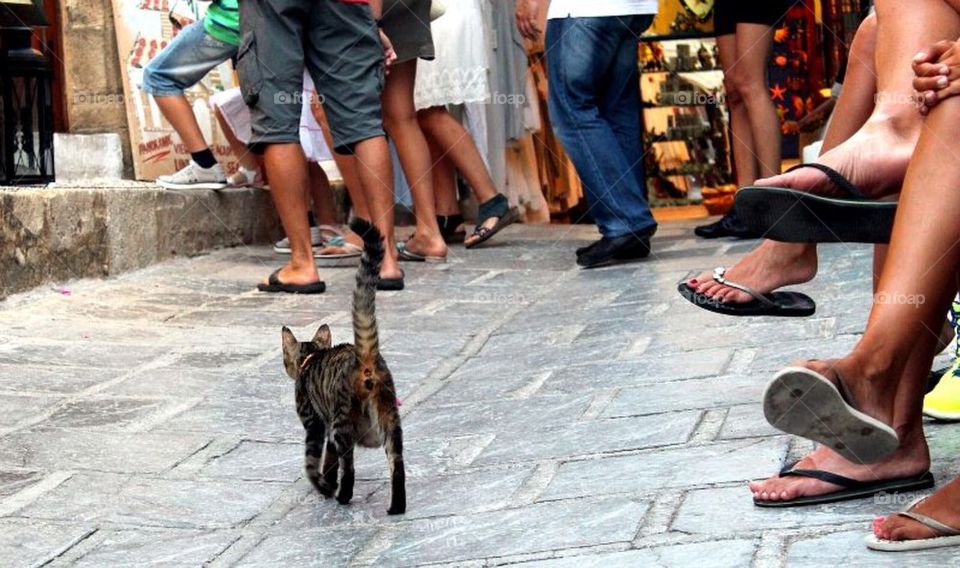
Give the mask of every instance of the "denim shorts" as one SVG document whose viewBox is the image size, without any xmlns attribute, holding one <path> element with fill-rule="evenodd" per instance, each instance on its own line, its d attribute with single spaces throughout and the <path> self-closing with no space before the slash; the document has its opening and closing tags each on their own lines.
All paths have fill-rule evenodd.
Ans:
<svg viewBox="0 0 960 568">
<path fill-rule="evenodd" d="M 236 57 L 238 47 L 218 40 L 207 33 L 202 22 L 196 22 L 184 28 L 165 49 L 149 62 L 144 70 L 142 87 L 145 93 L 155 96 L 181 96 L 185 90 L 198 83 L 209 71 L 229 59 Z"/>
</svg>

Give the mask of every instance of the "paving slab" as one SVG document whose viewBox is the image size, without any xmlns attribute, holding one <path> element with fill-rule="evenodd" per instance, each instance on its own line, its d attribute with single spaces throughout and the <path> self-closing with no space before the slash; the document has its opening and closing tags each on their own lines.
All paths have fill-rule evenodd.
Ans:
<svg viewBox="0 0 960 568">
<path fill-rule="evenodd" d="M 738 568 L 750 565 L 756 548 L 756 542 L 748 540 L 734 540 L 703 543 L 673 545 L 620 552 L 577 556 L 519 564 L 518 568 L 625 568 L 632 567 L 671 568 L 681 566 L 695 566 L 708 564 L 712 567 L 721 568 Z"/>
<path fill-rule="evenodd" d="M 164 530 L 140 529 L 138 530 L 105 530 L 98 533 L 99 541 L 94 548 L 80 557 L 73 565 L 85 567 L 100 567 L 104 566 L 119 567 L 151 566 L 164 567 L 191 567 L 203 565 L 213 560 L 238 539 L 238 535 L 229 531 L 210 532 L 206 531 L 168 529 Z"/>
<path fill-rule="evenodd" d="M 818 314 L 805 319 L 729 318 L 697 309 L 678 295 L 675 285 L 688 273 L 734 263 L 757 243 L 699 241 L 687 221 L 663 223 L 649 261 L 586 271 L 575 268 L 573 250 L 597 238 L 594 226 L 511 226 L 489 246 L 469 251 L 453 247 L 448 264 L 407 266 L 407 290 L 377 295 L 381 348 L 394 374 L 402 404 L 407 514 L 388 517 L 389 468 L 382 448 L 355 452 L 357 483 L 349 506 L 320 496 L 304 477 L 303 430 L 294 408 L 293 383 L 281 368 L 280 324 L 291 325 L 299 337 L 309 337 L 321 322 L 332 326 L 335 341 L 351 340 L 350 304 L 355 269 L 321 269 L 329 291 L 320 297 L 261 294 L 253 286 L 282 261 L 268 246 L 227 249 L 192 258 L 179 258 L 103 280 L 82 278 L 0 300 L 0 566 L 165 566 L 478 567 L 504 565 L 554 568 L 662 566 L 953 566 L 956 556 L 949 550 L 892 556 L 869 553 L 861 542 L 870 518 L 900 508 L 913 493 L 806 509 L 764 510 L 754 507 L 745 483 L 770 475 L 805 447 L 771 429 L 763 419 L 759 400 L 769 375 L 797 358 L 841 356 L 857 341 L 870 307 L 871 247 L 832 245 L 820 247 L 821 271 L 816 281 L 797 287 L 818 301 Z M 926 424 L 938 484 L 960 475 L 960 430 L 950 424 Z"/>
<path fill-rule="evenodd" d="M 620 499 L 584 499 L 533 505 L 519 509 L 495 511 L 467 516 L 430 519 L 405 523 L 389 548 L 378 557 L 377 565 L 398 566 L 415 566 L 419 564 L 462 561 L 477 558 L 490 558 L 568 549 L 586 546 L 627 542 L 632 538 L 648 507 L 642 502 Z"/>
</svg>

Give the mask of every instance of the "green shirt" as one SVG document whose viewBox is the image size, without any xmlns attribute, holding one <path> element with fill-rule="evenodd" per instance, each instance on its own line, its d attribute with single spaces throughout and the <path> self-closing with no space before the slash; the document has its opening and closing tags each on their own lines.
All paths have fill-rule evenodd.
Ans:
<svg viewBox="0 0 960 568">
<path fill-rule="evenodd" d="M 204 20 L 204 28 L 209 35 L 218 40 L 236 46 L 240 45 L 240 32 L 238 0 L 213 0 L 206 13 Z"/>
</svg>

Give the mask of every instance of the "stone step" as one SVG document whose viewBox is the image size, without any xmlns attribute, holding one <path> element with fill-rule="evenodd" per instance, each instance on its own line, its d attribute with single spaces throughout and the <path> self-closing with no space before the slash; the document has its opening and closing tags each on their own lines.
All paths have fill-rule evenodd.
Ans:
<svg viewBox="0 0 960 568">
<path fill-rule="evenodd" d="M 167 191 L 152 184 L 121 180 L 100 182 L 78 182 L 74 184 L 54 184 L 44 187 L 0 188 L 0 298 L 47 283 L 86 277 L 102 277 L 144 267 L 172 257 L 197 255 L 219 248 L 270 242 L 283 234 L 268 192 L 259 189 L 233 188 L 220 191 Z"/>
</svg>

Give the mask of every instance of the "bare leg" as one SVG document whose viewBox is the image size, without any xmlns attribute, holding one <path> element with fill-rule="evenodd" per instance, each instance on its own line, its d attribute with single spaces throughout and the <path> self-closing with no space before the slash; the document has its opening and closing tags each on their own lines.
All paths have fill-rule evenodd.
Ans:
<svg viewBox="0 0 960 568">
<path fill-rule="evenodd" d="M 418 115 L 423 130 L 427 137 L 443 151 L 443 155 L 451 161 L 457 170 L 469 183 L 479 203 L 483 204 L 497 196 L 498 192 L 478 150 L 465 128 L 443 108 L 436 107 L 419 111 Z M 484 227 L 493 228 L 500 219 L 492 217 L 483 222 Z M 472 239 L 468 237 L 466 243 L 469 247 Z"/>
<path fill-rule="evenodd" d="M 356 144 L 355 152 L 360 180 L 371 217 L 371 222 L 384 234 L 385 244 L 385 256 L 381 270 L 381 278 L 400 278 L 402 273 L 398 264 L 396 244 L 394 233 L 394 214 L 393 175 L 388 146 L 385 137 L 375 137 Z"/>
<path fill-rule="evenodd" d="M 278 276 L 281 282 L 292 284 L 310 284 L 318 281 L 319 277 L 313 257 L 306 206 L 305 208 L 308 180 L 308 167 L 300 144 L 273 144 L 266 147 L 265 155 L 265 167 L 271 182 L 271 193 L 285 232 L 289 239 L 292 252 L 290 262 L 282 268 Z"/>
<path fill-rule="evenodd" d="M 860 26 L 851 46 L 847 72 L 842 92 L 826 132 L 822 152 L 828 152 L 858 132 L 868 118 L 873 108 L 876 94 L 876 70 L 873 64 L 877 29 L 875 17 L 870 17 Z M 816 276 L 818 259 L 815 245 L 787 243 L 764 241 L 760 246 L 729 269 L 727 274 L 733 281 L 745 284 L 764 293 L 789 285 L 807 282 Z M 701 293 L 728 302 L 740 303 L 752 301 L 751 297 L 737 290 L 722 286 L 713 280 L 711 273 L 704 273 L 689 281 L 688 285 L 695 288 Z"/>
<path fill-rule="evenodd" d="M 876 50 L 877 88 L 876 105 L 868 122 L 845 143 L 822 155 L 819 161 L 838 170 L 868 195 L 879 198 L 896 193 L 903 184 L 904 176 L 919 135 L 922 119 L 914 103 L 912 59 L 915 54 L 941 39 L 954 39 L 957 34 L 949 32 L 952 9 L 942 0 L 922 0 L 908 4 L 893 2 L 877 2 L 877 39 Z M 819 172 L 805 169 L 760 181 L 765 185 L 781 186 L 830 195 L 839 195 L 838 190 Z"/>
<path fill-rule="evenodd" d="M 325 172 L 318 163 L 310 162 L 308 168 L 310 188 L 310 194 L 312 198 L 312 208 L 318 224 L 335 226 L 337 224 L 335 210 L 335 205 L 332 191 L 329 180 Z"/>
<path fill-rule="evenodd" d="M 932 358 L 942 327 L 942 319 L 957 288 L 955 274 L 960 258 L 960 231 L 955 222 L 960 210 L 955 184 L 960 174 L 960 160 L 951 159 L 955 151 L 950 143 L 960 125 L 960 100 L 949 99 L 933 110 L 926 119 L 905 179 L 885 269 L 880 281 L 878 297 L 883 300 L 874 303 L 865 335 L 851 354 L 835 362 L 824 372 L 830 377 L 843 376 L 859 409 L 887 423 L 892 423 L 898 383 L 905 382 L 904 366 L 914 352 L 928 361 Z M 878 47 L 884 46 L 884 33 L 899 34 L 901 29 L 919 26 L 927 44 L 960 34 L 960 17 L 955 9 L 940 0 L 925 0 L 906 7 L 891 1 L 878 2 L 879 30 Z M 919 394 L 924 389 L 919 376 L 911 386 Z M 920 49 L 901 45 L 896 51 L 908 50 L 911 55 Z M 886 16 L 902 26 L 884 26 Z M 878 54 L 878 62 L 891 60 Z M 885 81 L 881 72 L 881 89 Z"/>
<path fill-rule="evenodd" d="M 228 143 L 241 166 L 248 170 L 253 171 L 259 170 L 260 165 L 255 155 L 251 152 L 247 146 L 237 138 L 229 124 L 228 124 L 219 108 L 214 107 L 213 112 Z"/>
<path fill-rule="evenodd" d="M 181 138 L 188 151 L 192 153 L 199 152 L 209 148 L 204 138 L 191 106 L 185 96 L 159 96 L 154 98 L 158 107 L 164 116 Z"/>
<path fill-rule="evenodd" d="M 841 91 L 824 136 L 822 152 L 828 151 L 838 146 L 844 141 L 853 136 L 866 122 L 874 110 L 877 87 L 875 60 L 877 25 L 876 16 L 871 15 L 862 22 L 855 36 L 848 54 L 848 64 Z"/>
<path fill-rule="evenodd" d="M 450 161 L 436 145 L 430 144 L 433 163 L 433 179 L 436 202 L 436 210 L 439 215 L 450 216 L 460 214 L 456 183 L 456 170 Z"/>
<path fill-rule="evenodd" d="M 729 108 L 731 124 L 731 133 L 736 179 L 738 187 L 751 186 L 757 177 L 757 161 L 754 147 L 753 132 L 750 126 L 750 120 L 745 103 L 734 80 L 733 68 L 737 62 L 737 38 L 733 33 L 717 37 L 717 43 L 720 62 L 724 72 L 724 85 L 726 96 L 726 101 Z"/>
<path fill-rule="evenodd" d="M 767 86 L 767 65 L 773 45 L 773 29 L 767 25 L 739 23 L 735 34 L 737 59 L 731 70 L 737 91 L 748 116 L 753 143 L 753 156 L 757 163 L 761 178 L 779 174 L 781 161 L 781 138 L 780 123 Z"/>
<path fill-rule="evenodd" d="M 356 215 L 361 219 L 369 220 L 370 216 L 362 189 L 355 158 L 352 156 L 333 152 L 333 157 L 347 190 Z M 322 105 L 314 99 L 311 103 L 311 110 L 317 122 L 321 127 L 328 148 L 334 148 L 334 142 Z M 358 244 L 363 241 L 358 240 Z"/>
<path fill-rule="evenodd" d="M 404 173 L 411 190 L 416 218 L 416 230 L 414 236 L 405 245 L 412 252 L 423 255 L 443 257 L 447 255 L 447 247 L 442 237 L 437 223 L 434 199 L 433 177 L 431 173 L 431 159 L 429 147 L 418 122 L 414 101 L 414 89 L 417 61 L 413 60 L 392 67 L 382 98 L 384 114 L 384 126 L 395 144 Z"/>
<path fill-rule="evenodd" d="M 483 203 L 496 196 L 497 190 L 491 177 L 475 144 L 466 129 L 443 108 L 435 107 L 419 111 L 418 115 L 424 134 L 442 150 L 473 189 L 479 202 Z"/>
</svg>

